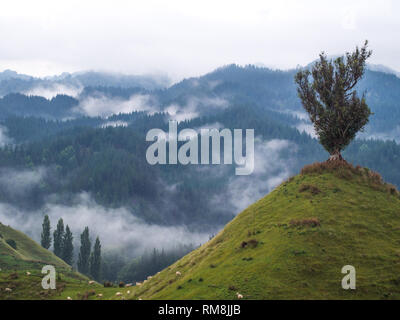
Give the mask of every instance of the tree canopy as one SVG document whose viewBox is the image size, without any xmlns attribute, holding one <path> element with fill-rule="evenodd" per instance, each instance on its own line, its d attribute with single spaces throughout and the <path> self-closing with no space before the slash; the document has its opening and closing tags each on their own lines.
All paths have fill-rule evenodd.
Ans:
<svg viewBox="0 0 400 320">
<path fill-rule="evenodd" d="M 45 215 L 43 220 L 41 238 L 41 244 L 45 249 L 49 249 L 51 245 L 51 230 L 49 216 L 47 215 Z"/>
<path fill-rule="evenodd" d="M 55 230 L 53 234 L 54 244 L 53 242 L 54 250 L 54 254 L 59 257 L 62 258 L 63 250 L 64 229 L 64 226 L 63 219 L 60 218 L 57 224 L 56 230 Z"/>
<path fill-rule="evenodd" d="M 79 251 L 77 266 L 78 264 L 78 271 L 86 275 L 90 275 L 90 263 L 91 247 L 91 243 L 89 233 L 89 229 L 90 228 L 86 227 L 81 235 L 81 242 L 80 253 Z"/>
<path fill-rule="evenodd" d="M 342 159 L 341 152 L 355 137 L 358 132 L 363 129 L 368 122 L 371 111 L 366 103 L 365 94 L 359 97 L 355 88 L 358 82 L 362 77 L 365 71 L 366 61 L 371 55 L 372 51 L 368 50 L 368 40 L 360 50 L 357 46 L 354 52 L 346 54 L 333 60 L 329 60 L 324 52 L 320 54 L 320 59 L 312 66 L 311 71 L 307 69 L 299 71 L 295 76 L 295 80 L 298 86 L 298 93 L 304 108 L 308 113 L 320 142 L 325 149 L 331 154 L 330 160 L 335 160 Z M 309 79 L 311 75 L 313 79 L 312 83 Z"/>
<path fill-rule="evenodd" d="M 101 276 L 101 244 L 99 238 L 100 237 L 97 237 L 90 257 L 90 274 L 95 280 L 99 281 Z"/>
<path fill-rule="evenodd" d="M 73 235 L 68 225 L 66 227 L 64 236 L 63 241 L 63 248 L 62 253 L 63 251 L 62 258 L 63 260 L 70 265 L 74 264 L 73 263 Z"/>
</svg>

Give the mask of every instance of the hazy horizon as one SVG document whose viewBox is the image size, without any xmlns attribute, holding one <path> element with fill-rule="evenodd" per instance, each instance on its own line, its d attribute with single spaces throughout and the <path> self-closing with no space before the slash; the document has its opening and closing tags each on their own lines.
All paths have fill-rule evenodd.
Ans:
<svg viewBox="0 0 400 320">
<path fill-rule="evenodd" d="M 78 71 L 72 72 L 65 71 L 60 73 L 47 75 L 35 75 L 24 72 L 19 72 L 10 68 L 0 69 L 0 73 L 8 71 L 17 72 L 18 75 L 24 76 L 28 76 L 39 79 L 49 79 L 54 78 L 61 77 L 65 74 L 73 75 L 78 74 L 82 74 L 87 72 L 102 73 L 119 76 L 156 76 L 168 77 L 171 81 L 170 85 L 173 85 L 183 80 L 197 77 L 202 76 L 206 74 L 211 73 L 220 68 L 227 67 L 236 63 L 228 63 L 212 69 L 200 74 L 193 75 L 189 75 L 184 77 L 178 78 L 172 78 L 169 74 L 165 72 L 151 73 L 145 73 L 139 74 L 105 70 L 97 69 L 83 69 Z M 376 71 L 387 73 L 400 74 L 400 71 L 395 69 L 390 66 L 381 64 L 370 64 L 371 70 Z M 298 65 L 292 68 L 288 68 L 286 69 L 269 66 L 258 63 L 250 63 L 245 65 L 235 64 L 241 67 L 245 67 L 251 65 L 272 70 L 281 71 L 288 71 L 296 69 L 298 67 L 306 67 L 306 65 Z"/>
<path fill-rule="evenodd" d="M 89 70 L 127 74 L 166 74 L 175 81 L 189 77 L 195 77 L 230 63 L 241 65 L 262 64 L 270 68 L 288 70 L 315 60 L 323 49 L 330 55 L 343 54 L 368 39 L 374 54 L 370 62 L 400 71 L 400 46 L 395 40 L 400 30 L 400 3 L 394 0 L 378 1 L 336 1 L 335 5 L 327 8 L 315 0 L 296 1 L 292 0 L 280 1 L 206 1 L 198 2 L 177 0 L 165 2 L 155 0 L 143 2 L 109 1 L 64 1 L 54 2 L 46 0 L 32 1 L 4 1 L 0 15 L 0 27 L 8 32 L 1 33 L 0 70 L 8 69 L 38 77 L 58 75 L 64 72 L 71 73 L 84 70 Z"/>
</svg>

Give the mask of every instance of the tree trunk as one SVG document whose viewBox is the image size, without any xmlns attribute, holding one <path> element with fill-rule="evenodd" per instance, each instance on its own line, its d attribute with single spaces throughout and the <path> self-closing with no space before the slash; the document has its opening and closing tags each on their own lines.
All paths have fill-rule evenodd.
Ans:
<svg viewBox="0 0 400 320">
<path fill-rule="evenodd" d="M 329 159 L 327 160 L 330 161 L 342 161 L 344 160 L 340 152 L 341 151 L 336 151 L 331 154 Z"/>
</svg>

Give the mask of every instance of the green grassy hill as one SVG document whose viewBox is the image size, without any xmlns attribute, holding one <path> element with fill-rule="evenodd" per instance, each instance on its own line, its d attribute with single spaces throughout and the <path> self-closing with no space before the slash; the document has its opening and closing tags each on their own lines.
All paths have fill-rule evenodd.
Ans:
<svg viewBox="0 0 400 320">
<path fill-rule="evenodd" d="M 51 252 L 43 248 L 37 243 L 24 234 L 0 223 L 0 300 L 13 299 L 33 300 L 46 299 L 66 299 L 69 297 L 74 300 L 79 299 L 99 299 L 98 294 L 102 293 L 101 299 L 109 299 L 114 297 L 119 288 L 104 288 L 100 284 L 96 283 L 89 285 L 89 279 L 78 272 L 73 271 L 71 267 Z M 44 290 L 41 285 L 42 280 L 45 275 L 40 272 L 45 265 L 53 265 L 56 269 L 56 290 Z"/>
<path fill-rule="evenodd" d="M 128 298 L 135 299 L 236 299 L 237 291 L 247 299 L 400 299 L 400 200 L 398 192 L 393 186 L 383 183 L 379 175 L 366 169 L 344 164 L 323 163 L 309 166 L 303 169 L 302 173 L 282 184 L 266 197 L 260 200 L 241 213 L 212 240 L 153 277 L 142 285 L 134 288 Z M 357 277 L 357 290 L 343 290 L 341 286 L 343 275 L 341 271 L 346 264 L 356 267 Z"/>
<path fill-rule="evenodd" d="M 57 257 L 50 251 L 46 250 L 37 243 L 24 234 L 0 223 L 0 267 L 7 269 L 11 268 L 13 265 L 13 261 L 18 264 L 24 262 L 41 262 L 63 268 L 71 268 L 64 261 Z M 11 240 L 11 241 L 15 242 L 15 249 L 7 242 Z"/>
</svg>

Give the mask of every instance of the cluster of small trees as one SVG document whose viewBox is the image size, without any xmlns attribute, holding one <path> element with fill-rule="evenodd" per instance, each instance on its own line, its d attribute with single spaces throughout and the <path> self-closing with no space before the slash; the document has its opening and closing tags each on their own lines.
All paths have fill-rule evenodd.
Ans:
<svg viewBox="0 0 400 320">
<path fill-rule="evenodd" d="M 86 275 L 92 276 L 95 280 L 100 280 L 101 272 L 101 246 L 100 242 L 99 237 L 96 238 L 95 243 L 93 247 L 93 251 L 91 251 L 91 242 L 89 234 L 89 229 L 90 228 L 86 227 L 81 235 L 81 245 L 77 263 L 78 271 Z"/>
<path fill-rule="evenodd" d="M 73 236 L 68 224 L 64 231 L 64 224 L 63 219 L 59 219 L 57 224 L 56 229 L 53 234 L 53 250 L 54 254 L 64 260 L 68 264 L 72 265 L 73 261 Z M 41 243 L 42 247 L 46 249 L 50 248 L 52 242 L 50 220 L 47 214 L 46 216 L 45 214 L 42 226 Z"/>
<path fill-rule="evenodd" d="M 100 280 L 101 270 L 101 244 L 98 236 L 96 239 L 92 252 L 89 228 L 86 226 L 81 236 L 81 244 L 77 263 L 78 271 L 84 274 L 92 277 L 97 280 Z M 53 234 L 53 250 L 54 254 L 62 259 L 71 266 L 73 263 L 73 253 L 74 249 L 73 242 L 73 235 L 68 225 L 64 228 L 64 223 L 62 218 L 60 218 L 57 224 L 56 229 Z M 42 226 L 41 244 L 45 249 L 49 249 L 52 243 L 50 219 L 48 215 L 45 215 Z"/>
</svg>

